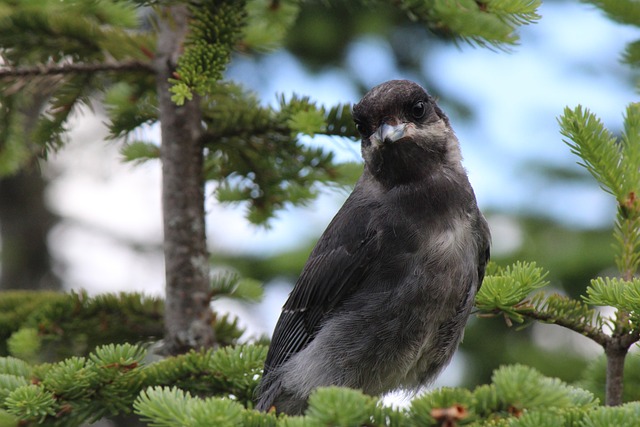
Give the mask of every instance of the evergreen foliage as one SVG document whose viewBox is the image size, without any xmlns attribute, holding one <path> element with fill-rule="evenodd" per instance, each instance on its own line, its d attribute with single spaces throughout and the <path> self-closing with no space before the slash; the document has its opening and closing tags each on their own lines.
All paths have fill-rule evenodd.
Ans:
<svg viewBox="0 0 640 427">
<path fill-rule="evenodd" d="M 174 74 L 175 78 L 171 80 L 173 84 L 171 90 L 174 94 L 172 98 L 178 105 L 182 105 L 186 99 L 191 100 L 193 96 L 192 92 L 203 95 L 214 89 L 231 57 L 231 51 L 238 41 L 246 20 L 245 2 L 238 0 L 201 0 L 188 3 L 191 15 L 190 22 L 190 30 L 183 45 L 184 51 L 178 61 L 178 67 Z"/>
<path fill-rule="evenodd" d="M 7 355 L 6 341 L 16 331 L 21 328 L 26 319 L 32 313 L 47 303 L 52 303 L 67 298 L 63 295 L 55 292 L 35 292 L 15 291 L 11 292 L 3 292 L 0 301 L 0 355 Z"/>
<path fill-rule="evenodd" d="M 625 24 L 633 25 L 637 26 L 640 21 L 640 6 L 638 2 L 625 0 L 624 1 L 612 0 L 581 0 L 587 3 L 590 3 L 596 6 L 604 12 L 613 20 Z"/>
<path fill-rule="evenodd" d="M 587 294 L 584 299 L 588 304 L 603 306 L 609 306 L 632 313 L 638 312 L 640 308 L 640 301 L 638 298 L 640 290 L 640 279 L 635 279 L 631 281 L 627 281 L 617 278 L 607 278 L 598 277 L 592 281 L 590 286 L 587 289 Z"/>
<path fill-rule="evenodd" d="M 517 311 L 528 310 L 527 306 L 521 303 L 532 291 L 547 285 L 549 283 L 543 278 L 548 274 L 540 268 L 536 267 L 535 263 L 523 263 L 519 262 L 514 265 L 503 269 L 499 267 L 496 272 L 487 276 L 483 282 L 481 289 L 476 298 L 476 305 L 479 309 L 487 312 L 491 312 L 496 310 L 503 313 L 511 319 L 519 323 L 524 321 L 523 316 Z"/>
<path fill-rule="evenodd" d="M 266 348 L 259 346 L 241 346 L 213 351 L 192 352 L 185 355 L 149 363 L 145 362 L 146 352 L 141 346 L 111 344 L 97 348 L 87 357 L 72 357 L 57 363 L 37 365 L 32 368 L 17 359 L 0 357 L 0 394 L 3 398 L 0 408 L 15 417 L 12 425 L 19 419 L 22 425 L 33 423 L 56 426 L 72 426 L 97 420 L 104 416 L 130 412 L 132 407 L 157 422 L 157 417 L 168 419 L 173 416 L 173 422 L 195 416 L 199 426 L 206 422 L 208 414 L 223 420 L 233 407 L 239 415 L 251 400 L 266 353 Z M 191 394 L 223 396 L 225 400 L 209 398 L 192 405 L 203 411 L 203 415 L 193 414 L 179 403 Z M 161 387 L 169 383 L 172 387 Z M 191 425 L 186 422 L 178 425 Z"/>
<path fill-rule="evenodd" d="M 612 408 L 599 408 L 591 413 L 587 414 L 583 419 L 581 424 L 585 427 L 613 426 L 626 427 L 632 427 L 636 425 L 640 415 L 640 402 L 635 402 Z"/>
<path fill-rule="evenodd" d="M 149 376 L 154 378 L 153 382 L 146 385 L 177 386 L 181 389 L 199 395 L 209 395 L 213 394 L 233 399 L 249 406 L 253 398 L 253 391 L 257 384 L 267 350 L 264 346 L 255 345 L 245 346 L 224 347 L 216 351 L 192 351 L 186 354 L 165 359 L 149 366 L 147 371 Z"/>
<path fill-rule="evenodd" d="M 628 44 L 623 55 L 623 61 L 628 64 L 636 68 L 640 65 L 640 40 Z"/>
<path fill-rule="evenodd" d="M 0 358 L 0 395 L 5 396 L 0 409 L 26 425 L 32 424 L 73 426 L 106 414 L 126 413 L 131 408 L 152 426 L 203 426 L 218 425 L 273 426 L 279 425 L 348 426 L 366 425 L 385 426 L 439 426 L 448 420 L 449 425 L 526 425 L 536 419 L 542 425 L 579 425 L 578 420 L 589 420 L 599 426 L 620 414 L 603 415 L 598 408 L 598 400 L 591 393 L 545 376 L 530 368 L 519 365 L 500 368 L 494 374 L 491 384 L 481 386 L 472 391 L 458 388 L 446 388 L 432 391 L 414 400 L 408 409 L 395 409 L 382 406 L 379 401 L 356 390 L 332 387 L 317 390 L 310 398 L 309 408 L 304 417 L 276 416 L 272 413 L 258 413 L 251 409 L 251 401 L 266 354 L 266 347 L 249 345 L 211 351 L 195 352 L 154 362 L 145 362 L 145 351 L 140 347 L 126 344 L 99 347 L 86 358 L 75 357 L 54 364 L 38 365 L 32 368 L 12 358 Z"/>
<path fill-rule="evenodd" d="M 108 82 L 94 71 L 107 70 L 148 71 L 148 67 L 134 62 L 148 60 L 144 53 L 152 51 L 153 37 L 135 30 L 139 22 L 135 8 L 127 2 L 87 1 L 70 1 L 60 2 L 44 0 L 32 1 L 18 0 L 2 4 L 0 11 L 0 55 L 4 72 L 0 78 L 0 140 L 4 141 L 0 148 L 0 175 L 10 174 L 32 161 L 34 155 L 43 156 L 50 150 L 60 148 L 65 142 L 68 118 L 84 106 L 89 106 L 91 96 Z"/>
<path fill-rule="evenodd" d="M 304 417 L 276 417 L 272 414 L 259 414 L 251 409 L 253 395 L 266 353 L 266 347 L 253 345 L 222 348 L 216 351 L 201 351 L 150 362 L 143 347 L 125 344 L 100 346 L 87 357 L 72 357 L 57 363 L 31 366 L 21 360 L 10 357 L 0 358 L 0 425 L 48 425 L 73 426 L 105 416 L 129 412 L 131 408 L 152 426 L 206 426 L 214 419 L 225 425 L 273 426 L 278 425 L 326 425 L 349 426 L 353 425 L 426 426 L 454 425 L 497 426 L 541 426 L 550 425 L 573 426 L 586 425 L 601 426 L 612 425 L 634 414 L 637 409 L 635 404 L 609 411 L 600 409 L 597 398 L 587 391 L 544 376 L 527 366 L 508 366 L 495 371 L 491 384 L 480 386 L 472 391 L 459 388 L 447 388 L 435 390 L 413 401 L 410 408 L 401 410 L 384 407 L 375 399 L 350 389 L 330 388 L 318 390 L 311 398 L 309 409 Z M 523 283 L 534 283 L 544 274 L 538 269 L 523 264 L 497 272 L 497 277 L 504 277 L 508 270 Z M 220 285 L 219 289 L 232 289 L 234 278 L 229 278 Z M 593 381 L 602 381 L 601 370 L 592 368 Z"/>
<path fill-rule="evenodd" d="M 163 303 L 160 299 L 146 297 L 134 293 L 105 294 L 90 298 L 83 292 L 79 293 L 73 292 L 68 294 L 57 294 L 42 300 L 29 311 L 9 314 L 2 319 L 2 328 L 5 332 L 2 341 L 8 343 L 11 353 L 35 361 L 57 360 L 74 355 L 85 355 L 96 346 L 106 343 L 148 341 L 160 338 L 163 333 L 161 324 Z M 18 306 L 22 306 L 22 301 L 39 300 L 37 292 L 4 292 L 1 299 L 13 300 Z"/>
<path fill-rule="evenodd" d="M 255 0 L 247 2 L 246 10 L 247 12 L 247 24 L 244 29 L 241 51 L 266 52 L 280 47 L 290 28 L 294 23 L 298 15 L 300 8 L 300 2 L 296 1 L 280 1 L 276 3 L 270 0 Z"/>
<path fill-rule="evenodd" d="M 526 0 L 522 1 L 506 0 L 491 0 L 481 1 L 465 0 L 454 2 L 443 0 L 406 0 L 398 3 L 415 19 L 427 22 L 430 28 L 436 33 L 454 37 L 483 46 L 486 45 L 498 47 L 514 44 L 519 40 L 514 30 L 518 26 L 535 22 L 540 18 L 536 11 L 540 4 L 539 0 Z"/>
<path fill-rule="evenodd" d="M 513 269 L 503 269 L 487 277 L 477 297 L 477 307 L 487 315 L 503 314 L 509 325 L 513 320 L 521 324 L 527 318 L 562 326 L 586 336 L 602 346 L 607 352 L 607 404 L 621 404 L 623 388 L 621 380 L 625 357 L 629 347 L 640 340 L 640 327 L 638 314 L 640 298 L 640 283 L 636 277 L 640 264 L 640 203 L 637 197 L 640 193 L 640 104 L 632 104 L 627 107 L 624 123 L 624 132 L 620 138 L 614 137 L 594 114 L 580 106 L 572 110 L 567 108 L 559 120 L 561 132 L 572 152 L 580 158 L 580 162 L 600 184 L 603 190 L 615 196 L 618 206 L 614 236 L 616 243 L 616 261 L 621 277 L 617 278 L 601 277 L 591 280 L 581 301 L 558 295 L 546 296 L 542 294 L 526 297 L 531 291 L 546 284 L 542 279 L 546 276 L 533 266 L 516 265 Z M 589 305 L 614 307 L 617 312 L 611 316 L 603 316 Z M 616 349 L 615 354 L 610 353 L 612 347 Z M 619 375 L 620 380 L 612 379 Z"/>
<path fill-rule="evenodd" d="M 162 323 L 164 300 L 135 293 L 105 294 L 89 297 L 85 292 L 64 294 L 45 292 L 11 291 L 0 294 L 0 308 L 7 307 L 0 316 L 0 355 L 12 354 L 33 362 L 53 361 L 76 355 L 86 356 L 90 350 L 97 346 L 112 343 L 139 342 L 152 342 L 161 339 L 164 333 Z M 211 298 L 230 297 L 248 301 L 255 301 L 261 297 L 261 287 L 257 282 L 232 275 L 222 275 L 212 281 Z M 216 315 L 212 324 L 219 342 L 225 345 L 234 344 L 243 333 L 234 317 Z"/>
<path fill-rule="evenodd" d="M 586 168 L 602 186 L 604 190 L 612 194 L 617 199 L 618 209 L 615 231 L 618 252 L 616 258 L 616 263 L 623 277 L 628 281 L 634 277 L 640 267 L 640 185 L 640 172 L 638 166 L 640 159 L 640 104 L 633 103 L 628 106 L 624 122 L 624 131 L 619 141 L 613 137 L 610 132 L 603 127 L 599 119 L 592 113 L 579 106 L 572 110 L 567 108 L 560 119 L 561 133 L 569 139 L 568 143 L 574 153 L 580 156 Z"/>
<path fill-rule="evenodd" d="M 152 77 L 137 79 L 131 82 L 124 80 L 113 85 L 105 92 L 104 102 L 109 119 L 108 124 L 110 135 L 112 139 L 127 137 L 139 128 L 145 125 L 152 125 L 158 121 L 158 113 L 157 96 L 155 92 L 155 84 Z M 125 160 L 136 160 L 140 158 L 158 158 L 160 154 L 150 155 L 133 152 L 129 154 L 125 152 Z M 157 144 L 152 146 L 158 151 Z"/>
<path fill-rule="evenodd" d="M 290 100 L 280 97 L 279 108 L 261 106 L 257 98 L 233 83 L 219 86 L 204 99 L 203 119 L 208 126 L 204 137 L 205 145 L 209 150 L 206 160 L 205 171 L 207 178 L 218 181 L 216 193 L 219 200 L 227 202 L 248 202 L 248 219 L 255 223 L 263 223 L 286 204 L 298 205 L 306 203 L 317 196 L 316 182 L 344 184 L 343 170 L 335 164 L 332 153 L 301 143 L 300 134 L 355 137 L 357 132 L 351 118 L 349 105 L 338 105 L 328 109 L 318 106 L 307 97 L 292 96 Z"/>
</svg>

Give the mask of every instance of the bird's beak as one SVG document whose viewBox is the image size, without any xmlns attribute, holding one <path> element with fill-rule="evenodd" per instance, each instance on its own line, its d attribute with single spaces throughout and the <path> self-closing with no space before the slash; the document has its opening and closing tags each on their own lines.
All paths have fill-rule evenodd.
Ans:
<svg viewBox="0 0 640 427">
<path fill-rule="evenodd" d="M 383 123 L 378 128 L 371 136 L 370 138 L 373 144 L 377 145 L 381 145 L 384 143 L 392 143 L 397 141 L 401 139 L 405 136 L 406 127 L 406 123 L 401 123 L 394 125 Z"/>
</svg>

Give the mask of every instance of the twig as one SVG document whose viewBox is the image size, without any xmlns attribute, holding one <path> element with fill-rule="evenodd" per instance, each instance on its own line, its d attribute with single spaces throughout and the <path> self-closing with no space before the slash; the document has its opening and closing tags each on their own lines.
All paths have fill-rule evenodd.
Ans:
<svg viewBox="0 0 640 427">
<path fill-rule="evenodd" d="M 72 62 L 59 64 L 55 63 L 44 65 L 17 67 L 0 67 L 0 79 L 4 78 L 38 76 L 44 76 L 64 74 L 77 74 L 101 72 L 114 71 L 129 71 L 154 72 L 154 69 L 151 63 L 135 60 L 126 60 L 128 61 L 112 62 L 78 63 Z"/>
<path fill-rule="evenodd" d="M 552 316 L 551 314 L 540 312 L 536 310 L 522 312 L 519 314 L 533 319 L 547 323 L 555 324 L 569 329 L 589 338 L 604 347 L 608 344 L 611 339 L 611 337 L 600 330 L 586 324 L 574 322 L 568 319 Z"/>
</svg>

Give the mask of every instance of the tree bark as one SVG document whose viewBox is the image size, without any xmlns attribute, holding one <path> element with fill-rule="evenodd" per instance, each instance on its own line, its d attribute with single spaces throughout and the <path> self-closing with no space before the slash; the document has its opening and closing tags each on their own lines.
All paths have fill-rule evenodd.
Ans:
<svg viewBox="0 0 640 427">
<path fill-rule="evenodd" d="M 166 286 L 165 325 L 165 344 L 164 351 L 168 354 L 178 354 L 193 348 L 212 347 L 215 341 L 213 332 L 209 293 L 209 266 L 205 233 L 203 158 L 201 112 L 197 98 L 178 107 L 171 99 L 169 78 L 173 76 L 188 28 L 189 13 L 185 4 L 161 8 L 158 20 L 158 37 L 157 56 L 155 60 L 161 129 L 161 154 L 163 183 L 162 190 L 165 252 Z"/>
<path fill-rule="evenodd" d="M 605 352 L 607 361 L 606 376 L 606 390 L 605 397 L 607 406 L 615 406 L 623 404 L 623 379 L 625 360 L 629 346 L 620 345 L 618 337 L 613 337 L 611 341 L 605 345 Z"/>
</svg>

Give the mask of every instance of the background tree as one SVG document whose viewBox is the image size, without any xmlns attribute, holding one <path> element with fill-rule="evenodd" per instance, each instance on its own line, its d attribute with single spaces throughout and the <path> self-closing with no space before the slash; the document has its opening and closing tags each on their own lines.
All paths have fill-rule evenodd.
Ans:
<svg viewBox="0 0 640 427">
<path fill-rule="evenodd" d="M 2 234 L 0 254 L 0 263 L 2 270 L 0 277 L 0 289 L 61 289 L 60 280 L 53 271 L 53 263 L 50 256 L 47 243 L 47 237 L 56 219 L 46 206 L 43 193 L 46 186 L 46 181 L 37 170 L 24 170 L 12 176 L 0 179 L 0 222 L 2 229 Z"/>
</svg>

